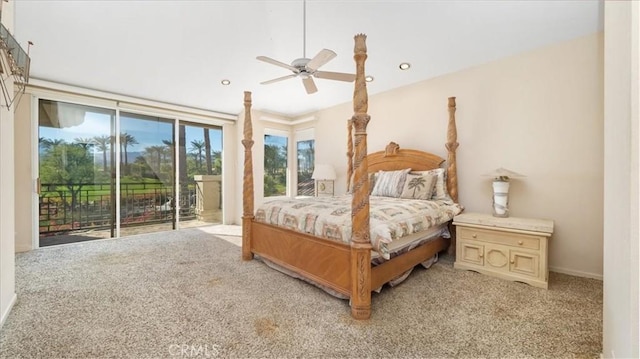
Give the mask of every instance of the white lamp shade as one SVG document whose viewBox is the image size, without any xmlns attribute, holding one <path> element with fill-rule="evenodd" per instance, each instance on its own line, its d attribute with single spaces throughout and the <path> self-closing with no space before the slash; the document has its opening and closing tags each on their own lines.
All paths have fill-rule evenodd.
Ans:
<svg viewBox="0 0 640 359">
<path fill-rule="evenodd" d="M 491 172 L 484 175 L 485 176 L 496 178 L 504 178 L 508 179 L 511 178 L 526 177 L 525 175 L 515 172 L 501 167 L 497 169 L 496 169 Z"/>
<path fill-rule="evenodd" d="M 314 169 L 314 171 L 312 175 L 312 179 L 319 180 L 335 180 L 336 178 L 336 174 L 334 169 L 333 166 L 325 164 L 317 164 Z"/>
</svg>

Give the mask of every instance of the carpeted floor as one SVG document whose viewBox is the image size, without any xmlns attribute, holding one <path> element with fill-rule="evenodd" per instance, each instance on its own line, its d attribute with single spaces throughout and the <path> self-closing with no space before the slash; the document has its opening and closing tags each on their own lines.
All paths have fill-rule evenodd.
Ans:
<svg viewBox="0 0 640 359">
<path fill-rule="evenodd" d="M 239 247 L 202 229 L 193 228 L 180 231 L 74 244 L 43 249 L 16 255 L 17 302 L 0 333 L 0 358 L 145 358 L 348 357 L 399 358 L 403 357 L 598 358 L 601 351 L 602 314 L 602 281 L 551 273 L 549 291 L 466 271 L 454 270 L 450 259 L 445 258 L 428 270 L 417 268 L 406 282 L 395 288 L 388 288 L 373 296 L 373 316 L 368 322 L 351 320 L 348 301 L 336 299 L 314 287 L 270 269 L 259 261 L 241 262 Z"/>
</svg>

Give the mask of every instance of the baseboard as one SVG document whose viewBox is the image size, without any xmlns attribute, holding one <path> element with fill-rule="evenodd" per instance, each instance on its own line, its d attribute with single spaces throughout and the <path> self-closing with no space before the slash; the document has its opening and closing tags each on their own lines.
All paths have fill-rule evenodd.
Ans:
<svg viewBox="0 0 640 359">
<path fill-rule="evenodd" d="M 0 319 L 0 328 L 2 327 L 12 308 L 16 302 L 17 298 L 17 295 L 14 293 L 12 298 L 7 308 L 3 314 L 2 312 L 2 315 Z"/>
<path fill-rule="evenodd" d="M 603 275 L 601 274 L 597 274 L 586 272 L 573 270 L 565 268 L 550 266 L 549 267 L 549 271 L 565 274 L 575 276 L 595 279 L 603 281 Z"/>
</svg>

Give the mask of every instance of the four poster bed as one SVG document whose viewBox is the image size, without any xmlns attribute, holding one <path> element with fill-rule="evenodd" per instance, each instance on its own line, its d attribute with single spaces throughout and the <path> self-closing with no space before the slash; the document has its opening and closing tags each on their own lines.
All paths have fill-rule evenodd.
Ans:
<svg viewBox="0 0 640 359">
<path fill-rule="evenodd" d="M 355 36 L 354 58 L 356 63 L 356 77 L 353 101 L 354 113 L 348 124 L 348 187 L 351 193 L 348 197 L 348 204 L 334 208 L 330 202 L 340 202 L 340 198 L 314 198 L 290 204 L 291 210 L 302 209 L 302 216 L 287 212 L 286 203 L 271 204 L 254 212 L 252 153 L 251 92 L 245 92 L 244 102 L 245 108 L 244 137 L 242 142 L 245 148 L 243 195 L 243 223 L 242 254 L 243 260 L 250 260 L 256 255 L 299 277 L 350 299 L 352 317 L 366 320 L 371 314 L 371 292 L 406 273 L 419 263 L 423 263 L 449 247 L 450 241 L 446 228 L 453 216 L 463 209 L 457 203 L 456 150 L 458 146 L 455 121 L 455 97 L 448 98 L 449 117 L 446 147 L 448 151 L 446 175 L 441 166 L 446 160 L 436 155 L 416 150 L 402 149 L 392 141 L 385 150 L 367 155 L 366 128 L 370 118 L 367 114 L 368 104 L 364 67 L 366 56 L 366 35 L 360 34 Z M 404 176 L 404 192 L 407 188 L 409 172 L 413 176 L 428 176 L 436 189 L 445 190 L 444 197 L 437 200 L 385 198 L 370 195 L 383 190 L 387 179 Z M 323 221 L 329 217 L 339 217 L 343 220 L 332 224 Z M 410 214 L 401 214 L 400 207 L 408 209 Z M 433 211 L 423 214 L 423 206 Z M 400 217 L 399 221 L 392 223 L 392 217 Z M 412 239 L 403 242 L 403 234 Z M 413 182 L 413 195 L 418 186 Z M 292 202 L 297 200 L 288 199 L 283 202 Z"/>
</svg>

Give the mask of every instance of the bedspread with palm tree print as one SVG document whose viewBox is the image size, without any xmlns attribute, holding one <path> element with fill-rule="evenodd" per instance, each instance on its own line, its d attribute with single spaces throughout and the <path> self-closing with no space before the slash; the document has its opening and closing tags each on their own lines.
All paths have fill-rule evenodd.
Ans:
<svg viewBox="0 0 640 359">
<path fill-rule="evenodd" d="M 352 227 L 351 222 L 351 195 L 333 197 L 291 198 L 270 200 L 261 206 L 256 212 L 255 220 L 261 222 L 278 226 L 305 233 L 346 243 L 350 243 Z M 449 200 L 418 200 L 387 197 L 370 196 L 370 237 L 373 248 L 385 259 L 389 259 L 388 244 L 395 240 L 411 234 L 427 230 L 431 227 L 450 221 L 456 215 L 462 211 L 463 207 Z"/>
</svg>

